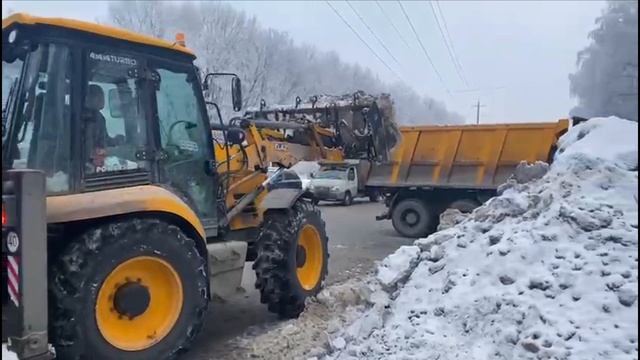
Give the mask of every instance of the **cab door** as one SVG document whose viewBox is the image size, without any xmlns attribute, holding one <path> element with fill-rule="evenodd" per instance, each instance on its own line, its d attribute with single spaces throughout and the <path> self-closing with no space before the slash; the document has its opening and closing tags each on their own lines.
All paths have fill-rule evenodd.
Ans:
<svg viewBox="0 0 640 360">
<path fill-rule="evenodd" d="M 358 193 L 358 188 L 356 172 L 354 167 L 350 167 L 348 170 L 347 177 L 347 187 L 353 196 L 353 197 L 357 197 Z"/>
<path fill-rule="evenodd" d="M 151 78 L 155 91 L 152 91 L 152 109 L 155 119 L 152 123 L 157 125 L 158 164 L 158 173 L 160 181 L 182 196 L 200 217 L 208 236 L 215 235 L 217 227 L 217 185 L 217 180 L 215 171 L 213 146 L 200 86 L 194 67 L 189 64 L 156 61 L 150 63 Z"/>
</svg>

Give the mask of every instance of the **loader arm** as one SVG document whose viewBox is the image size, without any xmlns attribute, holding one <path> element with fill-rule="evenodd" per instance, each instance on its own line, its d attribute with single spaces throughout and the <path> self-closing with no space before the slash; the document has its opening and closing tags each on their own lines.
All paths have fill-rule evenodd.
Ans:
<svg viewBox="0 0 640 360">
<path fill-rule="evenodd" d="M 218 172 L 223 182 L 222 187 L 226 190 L 225 203 L 227 211 L 226 224 L 230 230 L 239 230 L 259 226 L 262 222 L 262 217 L 265 211 L 274 206 L 274 202 L 266 197 L 270 192 L 270 188 L 262 185 L 268 178 L 266 171 L 272 163 L 282 168 L 289 168 L 301 161 L 342 160 L 344 155 L 340 148 L 329 148 L 323 145 L 320 132 L 326 136 L 335 135 L 329 130 L 320 128 L 312 124 L 304 125 L 292 123 L 246 122 L 241 127 L 246 136 L 245 144 L 228 145 L 224 146 L 215 145 L 216 156 L 218 160 Z M 287 136 L 287 130 L 294 130 L 303 135 L 298 137 L 294 140 Z M 296 190 L 289 188 L 289 192 L 295 191 L 297 196 L 302 194 L 302 189 Z M 228 149 L 229 158 L 225 157 Z M 291 196 L 294 201 L 296 196 Z"/>
<path fill-rule="evenodd" d="M 379 161 L 387 160 L 391 150 L 399 141 L 399 133 L 394 121 L 393 108 L 387 94 L 375 97 L 359 92 L 339 97 L 312 97 L 309 103 L 303 105 L 298 98 L 294 107 L 276 106 L 268 109 L 263 101 L 260 109 L 247 111 L 243 117 L 233 119 L 230 126 L 211 124 L 213 130 L 228 131 L 232 128 L 243 131 L 245 140 L 240 144 L 230 144 L 214 145 L 225 205 L 227 216 L 224 225 L 234 230 L 256 227 L 262 223 L 264 212 L 273 206 L 282 206 L 279 201 L 273 201 L 274 196 L 268 196 L 271 186 L 263 186 L 267 178 L 267 169 L 274 165 L 283 168 L 289 168 L 301 161 L 330 161 L 339 162 L 349 158 L 355 158 Z M 299 190 L 292 196 L 293 200 L 305 191 Z"/>
</svg>

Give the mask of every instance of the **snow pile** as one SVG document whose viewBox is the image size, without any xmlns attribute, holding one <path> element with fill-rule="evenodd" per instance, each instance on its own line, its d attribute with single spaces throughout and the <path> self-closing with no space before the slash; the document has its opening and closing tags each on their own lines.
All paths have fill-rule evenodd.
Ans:
<svg viewBox="0 0 640 360">
<path fill-rule="evenodd" d="M 309 188 L 311 180 L 311 176 L 319 170 L 320 166 L 317 162 L 311 161 L 300 161 L 292 166 L 291 169 L 300 177 L 302 184 L 302 188 L 305 189 Z"/>
<path fill-rule="evenodd" d="M 466 215 L 457 209 L 447 209 L 443 212 L 442 212 L 439 218 L 439 222 L 437 227 L 437 231 L 445 230 L 456 225 L 466 219 Z"/>
<path fill-rule="evenodd" d="M 421 251 L 418 262 L 411 266 L 405 283 L 396 290 L 383 289 L 384 299 L 378 298 L 377 303 L 341 334 L 342 340 L 327 358 L 336 359 L 637 359 L 638 347 L 638 272 L 638 215 L 637 192 L 638 181 L 637 166 L 637 124 L 614 118 L 592 120 L 571 129 L 560 141 L 560 152 L 544 176 L 540 164 L 534 168 L 522 167 L 517 172 L 533 174 L 530 181 L 511 179 L 500 195 L 476 210 L 460 223 L 416 242 Z M 380 271 L 402 260 L 410 263 L 415 256 L 406 249 L 401 249 L 382 264 Z"/>
<path fill-rule="evenodd" d="M 420 248 L 416 246 L 402 246 L 395 252 L 384 259 L 378 268 L 377 276 L 376 277 L 380 284 L 387 289 L 391 289 L 408 276 L 417 263 L 420 253 Z"/>
<path fill-rule="evenodd" d="M 298 176 L 304 179 L 308 179 L 320 169 L 320 165 L 316 162 L 312 161 L 301 161 L 294 164 L 291 168 L 291 170 L 295 171 Z"/>
<path fill-rule="evenodd" d="M 559 140 L 557 157 L 565 156 L 571 154 L 582 154 L 602 159 L 615 163 L 624 168 L 633 169 L 637 169 L 638 161 L 638 128 L 636 122 L 623 120 L 613 116 L 606 118 L 594 118 L 577 126 Z"/>
<path fill-rule="evenodd" d="M 226 346 L 222 352 L 216 354 L 216 358 L 233 360 L 238 359 L 314 359 L 326 353 L 328 348 L 339 349 L 345 345 L 344 339 L 335 335 L 341 331 L 345 325 L 354 322 L 370 302 L 371 290 L 370 278 L 353 278 L 346 282 L 326 287 L 319 293 L 317 297 L 308 299 L 305 310 L 298 318 L 279 323 L 274 327 L 265 331 L 259 328 L 249 329 L 245 335 L 236 339 Z"/>
<path fill-rule="evenodd" d="M 0 357 L 4 360 L 18 360 L 18 359 L 17 355 L 13 352 L 9 351 L 6 344 L 2 344 L 2 357 Z"/>
</svg>

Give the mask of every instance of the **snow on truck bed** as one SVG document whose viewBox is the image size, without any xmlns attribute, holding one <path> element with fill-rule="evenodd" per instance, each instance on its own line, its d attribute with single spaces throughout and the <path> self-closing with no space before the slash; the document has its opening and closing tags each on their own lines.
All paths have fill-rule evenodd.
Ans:
<svg viewBox="0 0 640 360">
<path fill-rule="evenodd" d="M 499 189 L 500 195 L 476 210 L 460 223 L 400 249 L 382 262 L 379 268 L 377 296 L 372 297 L 373 306 L 331 342 L 331 359 L 638 359 L 638 282 L 637 123 L 615 118 L 597 118 L 576 126 L 561 138 L 555 162 L 549 167 L 544 164 L 520 166 L 519 173 L 534 175 L 525 180 L 513 178 Z M 533 167 L 544 171 L 530 171 Z"/>
</svg>

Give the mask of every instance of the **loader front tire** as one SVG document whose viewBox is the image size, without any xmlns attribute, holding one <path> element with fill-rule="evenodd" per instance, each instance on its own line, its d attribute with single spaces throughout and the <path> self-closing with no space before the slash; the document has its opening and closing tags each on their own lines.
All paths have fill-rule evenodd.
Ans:
<svg viewBox="0 0 640 360">
<path fill-rule="evenodd" d="M 136 218 L 98 226 L 85 232 L 69 244 L 55 261 L 50 280 L 50 316 L 52 328 L 52 340 L 59 359 L 173 359 L 186 350 L 199 332 L 208 304 L 206 263 L 197 251 L 195 242 L 177 227 L 158 220 Z"/>
<path fill-rule="evenodd" d="M 322 284 L 327 274 L 328 252 L 325 224 L 317 207 L 310 202 L 300 199 L 291 208 L 284 211 L 273 211 L 265 214 L 265 219 L 256 243 L 257 249 L 257 256 L 253 265 L 256 275 L 256 287 L 260 292 L 261 302 L 267 304 L 269 310 L 283 318 L 297 318 L 304 309 L 306 299 L 317 294 L 321 290 Z"/>
</svg>

